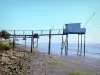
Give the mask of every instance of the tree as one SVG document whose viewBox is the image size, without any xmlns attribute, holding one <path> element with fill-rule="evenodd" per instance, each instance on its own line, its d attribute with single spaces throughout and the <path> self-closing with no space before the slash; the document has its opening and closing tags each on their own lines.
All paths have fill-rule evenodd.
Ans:
<svg viewBox="0 0 100 75">
<path fill-rule="evenodd" d="M 9 39 L 10 35 L 6 30 L 2 30 L 0 33 L 0 37 L 4 38 L 5 39 Z"/>
</svg>

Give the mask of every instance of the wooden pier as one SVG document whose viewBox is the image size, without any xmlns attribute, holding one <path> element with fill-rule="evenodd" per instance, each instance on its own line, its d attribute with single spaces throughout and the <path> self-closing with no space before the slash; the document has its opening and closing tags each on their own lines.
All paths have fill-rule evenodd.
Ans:
<svg viewBox="0 0 100 75">
<path fill-rule="evenodd" d="M 69 31 L 68 33 L 68 29 L 64 28 L 66 29 L 62 28 L 64 29 L 56 29 L 44 30 L 6 30 L 9 32 L 10 31 L 14 32 L 10 35 L 10 38 L 13 38 L 13 51 L 15 47 L 15 39 L 18 38 L 23 38 L 25 41 L 25 48 L 26 46 L 26 40 L 27 38 L 31 38 L 31 53 L 33 51 L 34 45 L 34 39 L 37 39 L 37 45 L 36 45 L 38 48 L 38 41 L 39 37 L 44 36 L 48 36 L 49 40 L 48 41 L 48 54 L 52 53 L 51 52 L 51 40 L 52 36 L 57 36 L 62 35 L 61 50 L 61 56 L 63 52 L 63 41 L 64 43 L 63 39 L 64 40 L 63 36 L 65 35 L 66 36 L 65 47 L 65 55 L 68 55 L 68 34 L 77 34 L 78 36 L 78 44 L 77 55 L 81 55 L 80 56 L 82 55 L 82 51 L 84 54 L 85 57 L 85 32 L 71 32 Z M 84 35 L 84 51 L 83 51 L 82 50 L 82 35 Z M 18 32 L 19 31 L 23 32 L 23 34 L 19 34 L 15 33 Z M 79 36 L 81 36 L 81 44 L 79 44 L 80 40 L 79 42 Z M 30 31 L 31 34 L 25 34 L 25 32 L 28 32 L 26 31 Z M 55 33 L 51 33 L 54 31 L 58 31 Z M 40 32 L 38 33 L 36 33 L 36 31 Z M 49 33 L 44 33 L 47 32 Z"/>
</svg>

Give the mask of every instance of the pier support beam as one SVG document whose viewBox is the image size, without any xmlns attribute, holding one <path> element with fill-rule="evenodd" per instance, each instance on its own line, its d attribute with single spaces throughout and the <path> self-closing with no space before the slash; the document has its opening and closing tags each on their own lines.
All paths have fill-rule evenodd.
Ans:
<svg viewBox="0 0 100 75">
<path fill-rule="evenodd" d="M 48 54 L 52 53 L 51 52 L 51 29 L 49 32 L 49 43 L 48 50 Z"/>
<path fill-rule="evenodd" d="M 80 53 L 80 57 L 82 54 L 82 33 L 81 35 L 81 46 Z"/>
<path fill-rule="evenodd" d="M 61 47 L 61 56 L 63 53 L 63 36 L 62 34 L 62 38 Z"/>
<path fill-rule="evenodd" d="M 37 40 L 37 46 L 36 46 L 38 49 L 38 37 Z"/>
<path fill-rule="evenodd" d="M 78 36 L 78 46 L 77 55 L 79 55 L 79 33 Z"/>
<path fill-rule="evenodd" d="M 85 33 L 84 35 L 84 57 L 85 55 Z"/>
<path fill-rule="evenodd" d="M 25 48 L 26 46 L 26 35 L 25 37 Z"/>
<path fill-rule="evenodd" d="M 65 55 L 69 54 L 68 53 L 68 33 L 66 36 L 65 48 Z"/>
<path fill-rule="evenodd" d="M 33 42 L 34 39 L 33 34 L 33 30 L 32 32 L 31 43 L 31 53 L 33 49 L 33 45 L 34 41 Z"/>
<path fill-rule="evenodd" d="M 23 37 L 24 35 L 23 39 L 25 42 L 25 48 L 26 46 L 26 40 L 25 31 L 23 29 Z"/>
<path fill-rule="evenodd" d="M 15 48 L 15 29 L 14 31 L 13 42 L 13 51 Z"/>
</svg>

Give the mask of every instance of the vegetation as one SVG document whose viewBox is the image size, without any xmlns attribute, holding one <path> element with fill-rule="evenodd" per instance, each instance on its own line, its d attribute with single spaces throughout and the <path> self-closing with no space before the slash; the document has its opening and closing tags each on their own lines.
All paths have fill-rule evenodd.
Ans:
<svg viewBox="0 0 100 75">
<path fill-rule="evenodd" d="M 9 39 L 10 33 L 9 34 L 6 30 L 2 30 L 0 33 L 0 37 L 5 39 Z"/>
<path fill-rule="evenodd" d="M 46 63 L 53 65 L 65 66 L 66 66 L 66 63 L 59 61 L 60 62 L 56 61 L 50 61 Z"/>
<path fill-rule="evenodd" d="M 11 49 L 11 46 L 9 42 L 0 42 L 0 51 L 5 51 Z"/>
<path fill-rule="evenodd" d="M 68 75 L 95 75 L 93 74 L 84 72 L 76 71 L 70 71 Z"/>
</svg>

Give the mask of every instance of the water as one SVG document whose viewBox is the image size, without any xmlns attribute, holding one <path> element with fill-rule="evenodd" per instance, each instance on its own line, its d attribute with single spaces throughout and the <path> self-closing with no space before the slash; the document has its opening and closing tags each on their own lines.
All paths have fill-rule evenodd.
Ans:
<svg viewBox="0 0 100 75">
<path fill-rule="evenodd" d="M 86 56 L 93 57 L 100 58 L 100 44 L 86 44 Z M 61 55 L 61 43 L 52 43 L 51 46 L 51 53 L 57 55 Z M 76 43 L 69 43 L 68 48 L 68 54 L 73 55 L 77 54 L 78 46 L 78 44 Z M 40 52 L 44 52 L 47 53 L 48 51 L 48 43 L 39 43 L 38 47 L 39 47 Z M 30 43 L 27 42 L 27 46 L 30 47 Z M 84 48 L 83 50 L 84 46 L 83 44 L 82 49 L 83 52 L 84 50 Z M 64 48 L 63 50 L 63 56 L 64 54 Z"/>
<path fill-rule="evenodd" d="M 93 57 L 100 58 L 100 44 L 86 44 L 86 56 Z M 59 43 L 52 43 L 51 46 L 51 53 L 57 55 L 61 55 L 61 44 Z M 69 43 L 68 50 L 68 54 L 72 55 L 77 54 L 78 47 L 77 44 L 73 43 Z M 48 43 L 40 43 L 38 47 L 39 47 L 40 52 L 46 52 L 47 54 L 48 50 Z M 83 47 L 84 49 L 84 47 L 83 45 L 82 51 L 84 51 Z M 63 56 L 64 54 L 64 48 L 63 50 Z"/>
</svg>

